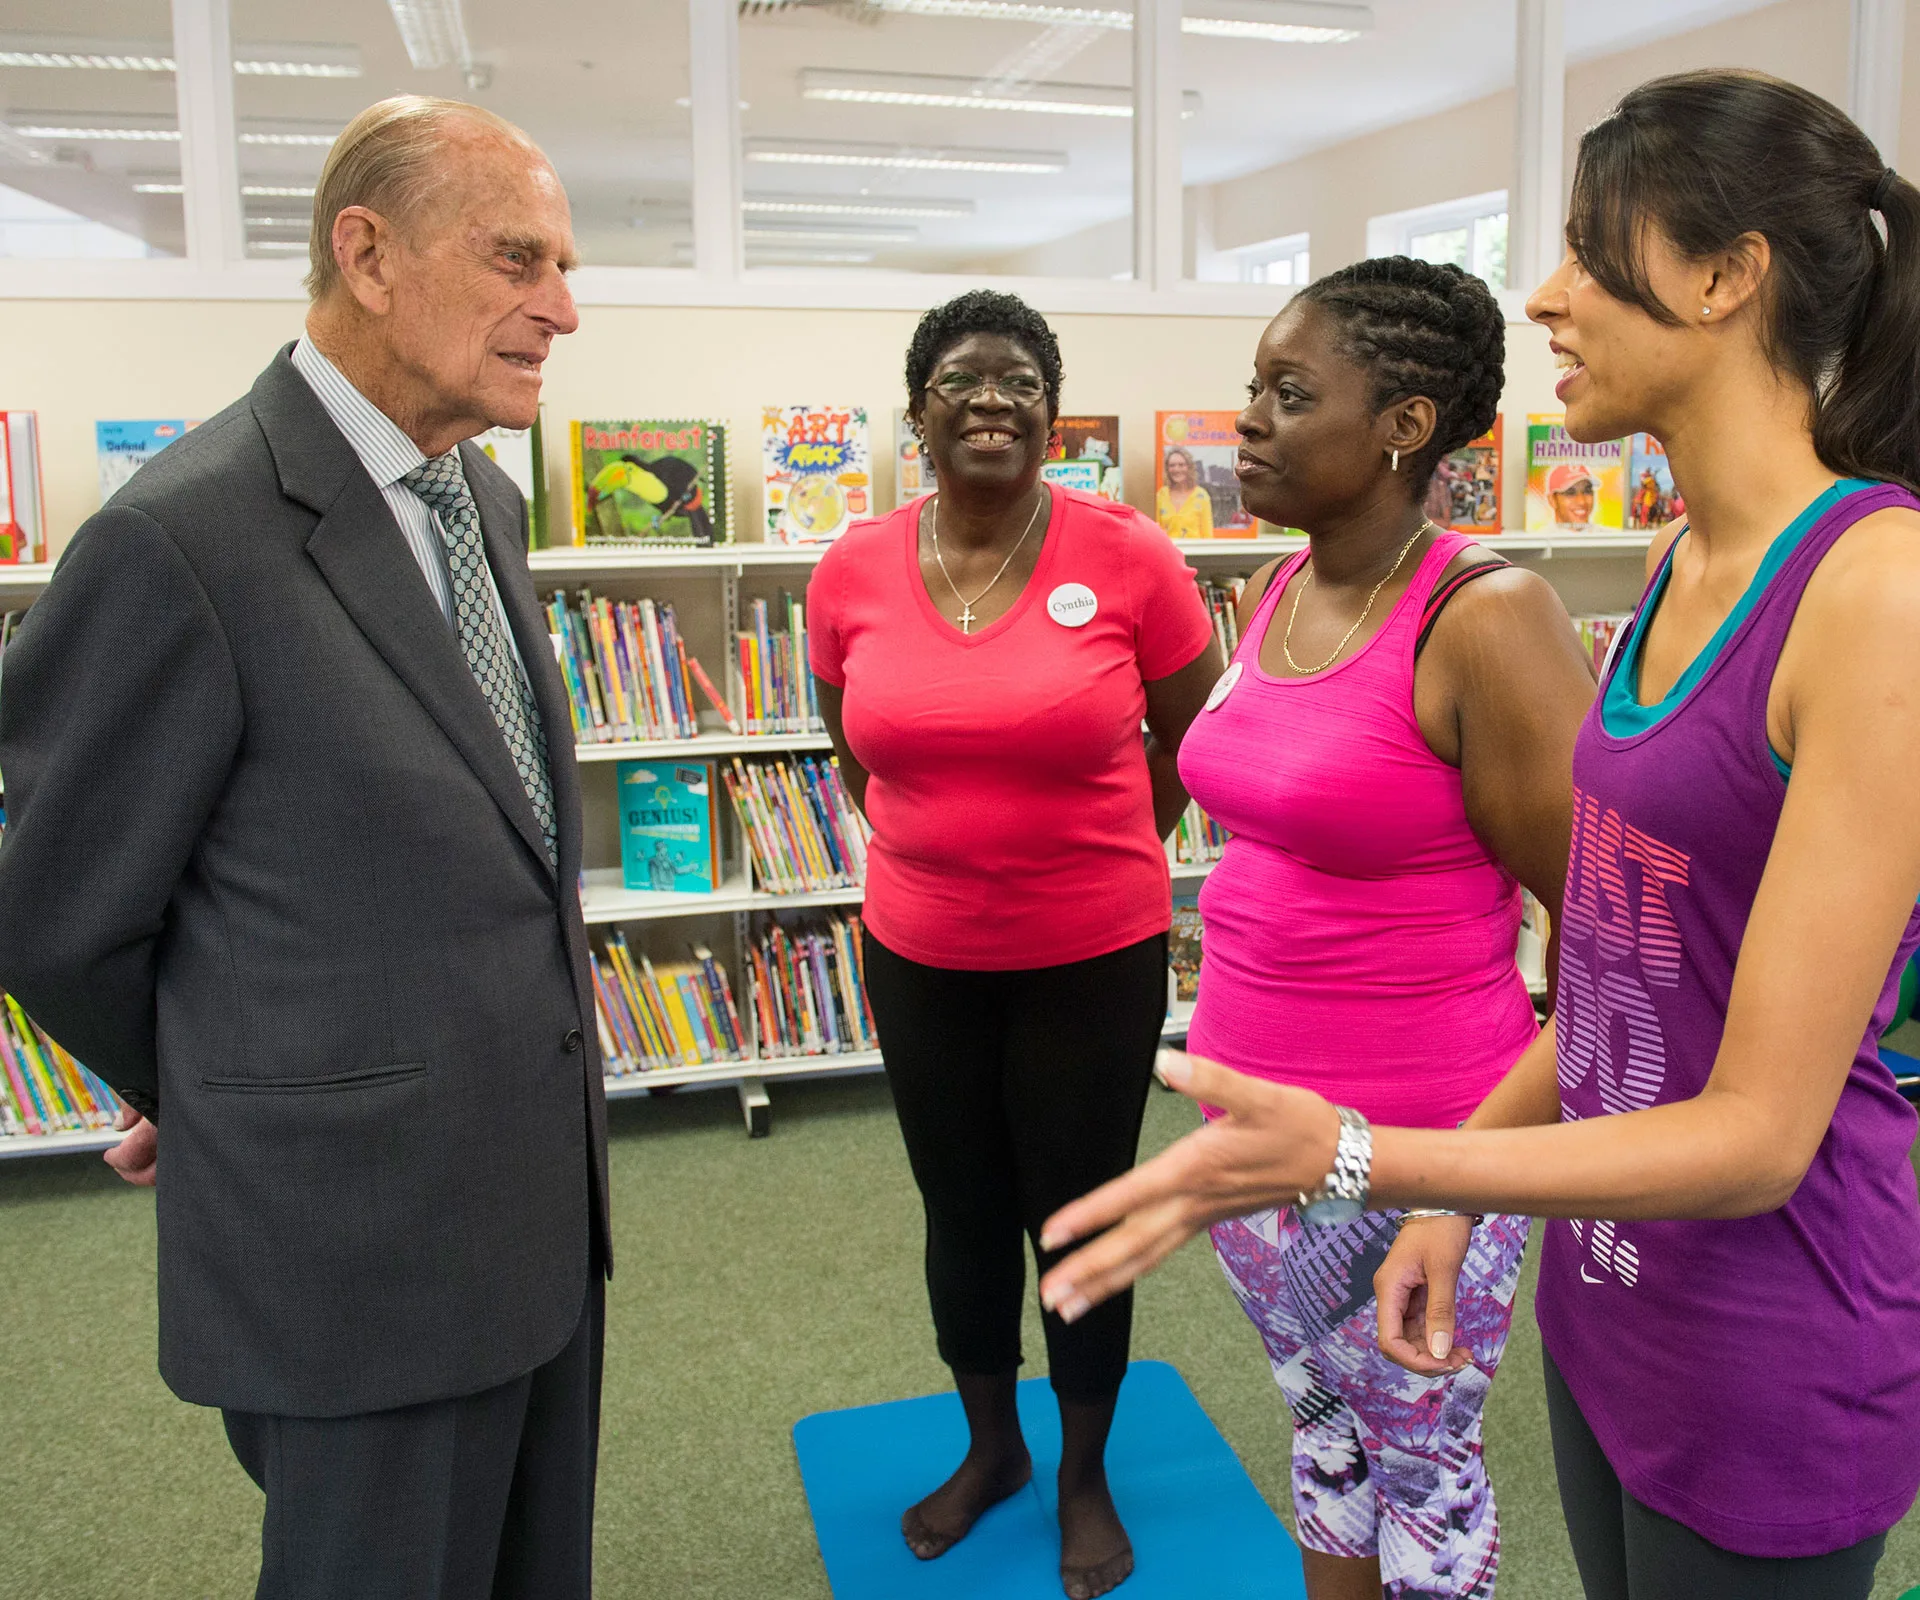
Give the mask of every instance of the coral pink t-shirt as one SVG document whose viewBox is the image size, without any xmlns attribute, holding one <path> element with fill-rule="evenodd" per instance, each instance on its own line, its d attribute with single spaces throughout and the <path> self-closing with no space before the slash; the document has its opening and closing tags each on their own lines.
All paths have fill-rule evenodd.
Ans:
<svg viewBox="0 0 1920 1600">
<path fill-rule="evenodd" d="M 871 829 L 865 914 L 870 931 L 888 948 L 923 965 L 966 970 L 1024 969 L 1068 963 L 1117 950 L 1170 927 L 1170 873 L 1156 830 L 1141 728 L 1147 681 L 1171 675 L 1201 655 L 1213 633 L 1191 572 L 1167 535 L 1130 508 L 1056 487 L 1038 566 L 1009 613 L 967 636 L 935 610 L 919 570 L 917 533 L 923 500 L 851 528 L 820 561 L 808 588 L 811 666 L 821 680 L 842 688 L 846 743 L 870 776 L 866 802 Z"/>
</svg>

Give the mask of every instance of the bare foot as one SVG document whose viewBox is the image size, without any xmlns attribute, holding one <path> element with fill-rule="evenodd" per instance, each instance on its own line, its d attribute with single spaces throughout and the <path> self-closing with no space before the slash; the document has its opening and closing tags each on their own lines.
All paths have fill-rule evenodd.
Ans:
<svg viewBox="0 0 1920 1600">
<path fill-rule="evenodd" d="M 1092 1600 L 1115 1589 L 1132 1574 L 1134 1563 L 1132 1547 L 1103 1480 L 1061 1495 L 1058 1512 L 1062 1538 L 1061 1583 L 1068 1600 Z"/>
<path fill-rule="evenodd" d="M 939 1558 L 964 1538 L 984 1512 L 1017 1492 L 1032 1480 L 1031 1460 L 1023 1447 L 1018 1456 L 996 1461 L 979 1461 L 971 1451 L 953 1475 L 941 1486 L 905 1512 L 901 1522 L 902 1534 L 915 1555 L 922 1560 Z"/>
</svg>

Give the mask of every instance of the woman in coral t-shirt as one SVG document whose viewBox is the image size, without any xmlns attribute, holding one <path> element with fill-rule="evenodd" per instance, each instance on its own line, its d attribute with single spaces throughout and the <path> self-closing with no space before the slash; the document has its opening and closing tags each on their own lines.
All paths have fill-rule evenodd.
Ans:
<svg viewBox="0 0 1920 1600">
<path fill-rule="evenodd" d="M 809 636 L 821 707 L 851 792 L 872 824 L 866 905 L 868 988 L 907 1149 L 926 1206 L 928 1286 L 940 1354 L 953 1371 L 971 1428 L 969 1453 L 951 1479 L 905 1512 L 902 1533 L 923 1560 L 945 1553 L 987 1508 L 1027 1483 L 1032 1470 L 1015 1409 L 1024 1277 L 1023 1242 L 1061 1202 L 1131 1167 L 1165 1008 L 1170 879 L 1162 842 L 1187 802 L 1174 765 L 1179 743 L 1221 668 L 1211 624 L 1190 572 L 1162 531 L 1130 509 L 1039 481 L 1062 376 L 1057 344 L 1045 321 L 1015 297 L 976 291 L 926 314 L 908 352 L 909 413 L 934 461 L 939 493 L 848 531 L 821 561 L 808 590 Z M 1051 1379 L 1060 1403 L 1064 1444 L 1059 1481 L 1062 1586 L 1075 1598 L 1105 1593 L 1131 1572 L 1131 1549 L 1106 1487 L 1103 1449 L 1128 1357 L 1130 1304 L 1119 1300 L 1077 1325 L 1045 1317 Z"/>
</svg>

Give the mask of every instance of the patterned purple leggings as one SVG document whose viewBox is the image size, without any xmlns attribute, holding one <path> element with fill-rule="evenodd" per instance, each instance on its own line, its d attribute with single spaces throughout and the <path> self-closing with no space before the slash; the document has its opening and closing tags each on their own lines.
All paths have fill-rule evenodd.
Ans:
<svg viewBox="0 0 1920 1600">
<path fill-rule="evenodd" d="M 1292 1483 L 1298 1538 L 1309 1549 L 1339 1557 L 1379 1556 L 1383 1594 L 1390 1600 L 1490 1600 L 1500 1555 L 1497 1512 L 1482 1453 L 1481 1410 L 1506 1342 L 1527 1232 L 1524 1216 L 1492 1215 L 1476 1229 L 1458 1288 L 1456 1341 L 1472 1350 L 1473 1363 L 1448 1379 L 1426 1379 L 1392 1364 L 1378 1352 L 1372 1278 L 1395 1236 L 1393 1216 L 1370 1214 L 1334 1229 L 1305 1227 L 1290 1210 L 1264 1212 L 1214 1226 L 1211 1239 L 1228 1280 L 1260 1334 L 1293 1418 Z"/>
</svg>

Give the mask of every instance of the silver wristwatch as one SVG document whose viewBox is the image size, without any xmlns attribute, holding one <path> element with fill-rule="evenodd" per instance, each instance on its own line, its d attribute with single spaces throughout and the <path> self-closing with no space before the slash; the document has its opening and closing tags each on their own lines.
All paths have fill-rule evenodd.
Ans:
<svg viewBox="0 0 1920 1600">
<path fill-rule="evenodd" d="M 1370 1127 L 1364 1115 L 1348 1107 L 1335 1107 L 1341 1122 L 1332 1169 L 1317 1191 L 1301 1192 L 1296 1201 L 1296 1209 L 1305 1224 L 1322 1227 L 1350 1223 L 1365 1211 L 1368 1199 L 1372 1148 Z"/>
</svg>

